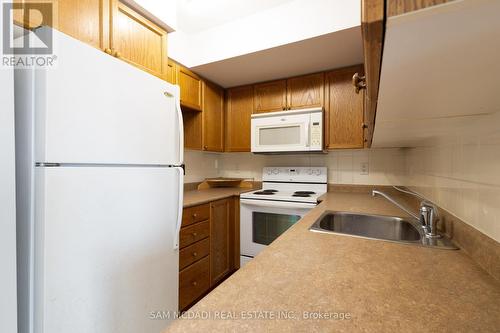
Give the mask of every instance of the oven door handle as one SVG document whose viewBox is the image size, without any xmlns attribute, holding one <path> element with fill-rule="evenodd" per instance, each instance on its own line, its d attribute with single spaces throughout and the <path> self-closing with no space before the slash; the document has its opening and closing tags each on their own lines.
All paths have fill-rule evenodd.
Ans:
<svg viewBox="0 0 500 333">
<path fill-rule="evenodd" d="M 311 209 L 317 206 L 315 204 L 295 202 L 275 201 L 262 200 L 244 199 L 240 199 L 240 204 L 245 205 L 262 207 L 283 208 L 300 208 Z"/>
</svg>

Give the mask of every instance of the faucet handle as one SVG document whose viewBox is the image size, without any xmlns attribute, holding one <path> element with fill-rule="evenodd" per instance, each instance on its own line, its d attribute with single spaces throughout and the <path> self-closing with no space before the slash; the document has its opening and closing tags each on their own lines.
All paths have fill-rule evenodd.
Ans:
<svg viewBox="0 0 500 333">
<path fill-rule="evenodd" d="M 425 232 L 425 236 L 428 238 L 440 238 L 441 236 L 437 233 L 437 229 L 438 213 L 437 208 L 434 204 L 424 201 L 420 204 L 420 221 Z"/>
</svg>

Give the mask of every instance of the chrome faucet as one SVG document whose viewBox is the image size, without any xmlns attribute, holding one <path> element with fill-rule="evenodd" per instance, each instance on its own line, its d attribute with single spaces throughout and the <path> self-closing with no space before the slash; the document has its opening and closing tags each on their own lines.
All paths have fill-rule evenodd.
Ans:
<svg viewBox="0 0 500 333">
<path fill-rule="evenodd" d="M 376 190 L 372 190 L 372 196 L 380 195 L 396 206 L 401 209 L 420 222 L 422 228 L 424 232 L 425 238 L 438 238 L 442 237 L 437 233 L 437 223 L 439 219 L 438 211 L 437 207 L 433 203 L 428 201 L 424 199 L 420 204 L 419 214 L 413 212 L 402 204 L 398 203 L 394 198 L 383 192 Z M 423 198 L 415 193 L 407 191 L 403 191 L 403 192 L 414 195 L 422 199 Z M 401 190 L 395 187 L 397 190 Z"/>
</svg>

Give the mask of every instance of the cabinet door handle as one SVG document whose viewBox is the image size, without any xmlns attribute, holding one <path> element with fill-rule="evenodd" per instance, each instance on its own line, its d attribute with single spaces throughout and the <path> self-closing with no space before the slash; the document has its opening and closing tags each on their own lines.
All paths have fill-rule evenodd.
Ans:
<svg viewBox="0 0 500 333">
<path fill-rule="evenodd" d="M 192 216 L 193 218 L 197 218 L 197 213 L 193 213 Z"/>
<path fill-rule="evenodd" d="M 192 286 L 197 286 L 197 282 L 195 281 L 193 281 L 192 284 Z"/>
<path fill-rule="evenodd" d="M 197 252 L 193 252 L 192 255 L 193 257 L 197 257 L 198 256 Z"/>
<path fill-rule="evenodd" d="M 193 237 L 197 237 L 197 233 L 195 232 L 193 232 L 192 235 Z"/>
<path fill-rule="evenodd" d="M 362 89 L 366 89 L 366 77 L 364 76 L 360 76 L 359 73 L 355 73 L 352 78 L 352 83 L 355 88 L 357 94 Z"/>
<path fill-rule="evenodd" d="M 203 148 L 204 150 L 208 150 L 208 146 L 204 146 Z"/>
<path fill-rule="evenodd" d="M 117 58 L 120 58 L 121 57 L 121 53 L 117 51 L 115 51 L 113 55 Z"/>
<path fill-rule="evenodd" d="M 109 48 L 105 48 L 104 51 L 106 54 L 112 55 L 113 53 L 113 51 Z"/>
</svg>

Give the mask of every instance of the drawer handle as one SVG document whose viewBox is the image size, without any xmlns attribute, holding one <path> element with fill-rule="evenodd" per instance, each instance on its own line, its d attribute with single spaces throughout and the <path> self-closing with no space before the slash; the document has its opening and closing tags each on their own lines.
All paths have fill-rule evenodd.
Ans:
<svg viewBox="0 0 500 333">
<path fill-rule="evenodd" d="M 197 286 L 197 282 L 195 281 L 193 281 L 192 284 L 192 286 Z"/>
<path fill-rule="evenodd" d="M 193 257 L 197 257 L 198 256 L 197 252 L 193 252 L 192 255 Z"/>
<path fill-rule="evenodd" d="M 193 237 L 197 237 L 198 234 L 195 232 L 193 232 L 192 235 Z"/>
<path fill-rule="evenodd" d="M 198 216 L 197 213 L 193 213 L 192 216 L 194 218 L 196 218 Z"/>
</svg>

